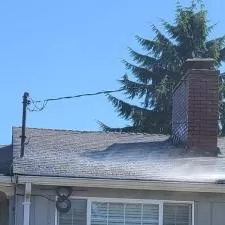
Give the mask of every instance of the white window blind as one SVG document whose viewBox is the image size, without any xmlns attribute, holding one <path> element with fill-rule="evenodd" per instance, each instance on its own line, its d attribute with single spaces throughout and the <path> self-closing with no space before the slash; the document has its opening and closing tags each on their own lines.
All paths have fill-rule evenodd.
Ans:
<svg viewBox="0 0 225 225">
<path fill-rule="evenodd" d="M 192 223 L 192 205 L 190 204 L 186 204 L 168 203 L 164 203 L 163 208 L 163 225 L 191 225 Z"/>
<path fill-rule="evenodd" d="M 159 221 L 159 205 L 157 204 L 136 204 L 114 203 L 110 202 L 106 203 L 98 202 L 92 202 L 91 209 L 91 225 L 158 225 Z"/>
<path fill-rule="evenodd" d="M 58 213 L 58 224 L 61 225 L 86 225 L 87 211 L 87 201 L 84 199 L 75 199 L 71 200 L 71 208 L 69 212 L 67 213 Z"/>
<path fill-rule="evenodd" d="M 87 199 L 71 199 L 72 206 L 69 212 L 64 214 L 58 213 L 58 225 L 124 225 L 192 225 L 192 204 L 184 203 L 171 203 L 167 202 L 155 203 L 130 203 L 110 202 L 94 201 L 90 202 L 90 211 L 87 212 Z M 87 221 L 87 216 L 88 218 L 88 224 Z"/>
</svg>

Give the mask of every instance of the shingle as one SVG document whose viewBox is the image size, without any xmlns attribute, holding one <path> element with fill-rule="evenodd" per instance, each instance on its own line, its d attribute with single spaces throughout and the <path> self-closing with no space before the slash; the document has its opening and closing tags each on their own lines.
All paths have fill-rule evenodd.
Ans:
<svg viewBox="0 0 225 225">
<path fill-rule="evenodd" d="M 18 174 L 29 175 L 72 177 L 101 178 L 114 179 L 158 180 L 177 181 L 210 182 L 217 182 L 225 179 L 225 162 L 224 153 L 225 139 L 221 138 L 218 140 L 222 155 L 213 157 L 207 157 L 194 154 L 189 154 L 186 149 L 173 146 L 168 140 L 168 136 L 159 135 L 124 133 L 96 132 L 85 132 L 58 130 L 26 128 L 26 141 L 24 158 L 20 158 L 20 142 L 21 128 L 13 128 L 13 139 L 14 157 L 13 166 L 14 172 Z"/>
<path fill-rule="evenodd" d="M 12 145 L 0 145 L 0 174 L 9 175 L 11 173 L 12 161 Z"/>
</svg>

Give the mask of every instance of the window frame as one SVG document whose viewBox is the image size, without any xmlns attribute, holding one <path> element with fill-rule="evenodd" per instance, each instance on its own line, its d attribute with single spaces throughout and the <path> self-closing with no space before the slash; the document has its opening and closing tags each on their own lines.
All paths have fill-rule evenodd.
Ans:
<svg viewBox="0 0 225 225">
<path fill-rule="evenodd" d="M 192 215 L 192 221 L 191 225 L 194 225 L 194 201 L 189 201 L 169 200 L 160 200 L 148 199 L 144 199 L 124 198 L 112 198 L 96 197 L 92 197 L 74 196 L 74 195 L 69 198 L 71 199 L 83 199 L 87 200 L 87 225 L 91 225 L 91 206 L 92 202 L 101 202 L 106 203 L 110 202 L 115 203 L 122 203 L 127 204 L 125 203 L 142 204 L 155 204 L 159 205 L 159 225 L 163 225 L 163 204 L 166 203 L 189 204 L 191 205 Z M 58 212 L 56 208 L 55 209 L 55 225 L 59 225 L 58 222 Z"/>
</svg>

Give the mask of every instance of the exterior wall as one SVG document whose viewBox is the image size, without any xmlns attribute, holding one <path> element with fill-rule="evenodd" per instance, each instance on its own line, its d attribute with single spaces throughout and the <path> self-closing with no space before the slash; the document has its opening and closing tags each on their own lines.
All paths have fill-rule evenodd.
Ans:
<svg viewBox="0 0 225 225">
<path fill-rule="evenodd" d="M 31 199 L 30 218 L 30 225 L 55 225 L 55 194 L 53 191 L 47 192 L 49 191 L 42 191 L 41 189 L 37 189 L 35 190 L 31 190 L 33 191 Z M 23 207 L 24 197 L 22 196 L 23 190 L 22 192 L 23 188 L 21 186 L 18 191 L 18 195 L 16 197 L 16 211 L 15 225 L 23 225 Z"/>
<path fill-rule="evenodd" d="M 143 199 L 162 200 L 185 201 L 194 201 L 194 225 L 220 225 L 225 224 L 225 194 L 205 193 L 180 192 L 154 191 L 127 190 L 109 189 L 91 188 L 89 189 L 80 187 L 82 188 L 75 188 L 73 191 L 73 196 L 80 197 L 89 197 L 112 198 L 120 198 Z M 55 206 L 55 187 L 33 187 L 32 191 L 31 208 L 31 212 L 30 225 L 55 225 L 55 217 L 56 213 Z M 16 215 L 16 225 L 23 225 L 23 196 L 17 196 Z"/>
</svg>

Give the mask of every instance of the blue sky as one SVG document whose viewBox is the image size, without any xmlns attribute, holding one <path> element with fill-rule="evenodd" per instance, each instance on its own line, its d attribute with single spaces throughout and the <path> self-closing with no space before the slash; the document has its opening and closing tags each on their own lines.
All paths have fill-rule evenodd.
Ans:
<svg viewBox="0 0 225 225">
<path fill-rule="evenodd" d="M 0 1 L 0 66 L 1 88 L 0 100 L 1 104 L 0 134 L 0 143 L 6 144 L 11 142 L 11 126 L 21 126 L 22 108 L 22 96 L 24 91 L 28 91 L 34 100 L 41 100 L 47 98 L 93 92 L 108 89 L 116 89 L 120 87 L 117 81 L 125 72 L 121 59 L 129 59 L 128 50 L 129 46 L 137 50 L 140 48 L 133 37 L 137 34 L 148 39 L 153 37 L 150 27 L 152 23 L 159 25 L 160 18 L 172 21 L 174 14 L 176 0 L 155 1 L 145 0 L 120 0 L 115 1 L 97 0 L 68 0 L 64 1 L 58 0 L 40 0 L 36 1 L 28 0 Z M 118 118 L 112 106 L 103 95 L 49 103 L 43 112 L 28 112 L 27 119 L 27 126 L 32 127 L 52 128 L 82 130 L 99 130 L 96 120 L 100 120 L 111 126 L 126 126 L 128 122 Z M 205 3 L 209 11 L 209 18 L 212 22 L 218 24 L 213 33 L 213 37 L 225 34 L 225 18 L 224 14 L 225 0 L 206 0 Z M 182 4 L 186 5 L 191 1 L 181 0 Z"/>
</svg>

